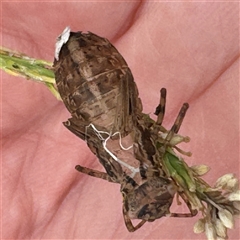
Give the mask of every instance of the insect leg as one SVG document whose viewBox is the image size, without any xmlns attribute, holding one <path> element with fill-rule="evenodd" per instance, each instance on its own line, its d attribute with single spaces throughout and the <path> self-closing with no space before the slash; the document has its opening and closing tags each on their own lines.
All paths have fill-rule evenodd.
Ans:
<svg viewBox="0 0 240 240">
<path fill-rule="evenodd" d="M 166 89 L 164 88 L 163 87 L 160 91 L 161 95 L 160 93 L 160 102 L 156 109 L 154 114 L 158 116 L 156 123 L 157 125 L 161 125 L 164 117 L 165 112 L 166 100 Z"/>
<path fill-rule="evenodd" d="M 189 108 L 189 104 L 188 103 L 184 103 L 174 123 L 171 129 L 168 133 L 165 139 L 165 146 L 169 145 L 169 144 L 171 140 L 174 136 L 174 134 L 177 134 L 179 130 L 185 115 L 188 108 Z"/>
<path fill-rule="evenodd" d="M 182 217 L 180 218 L 187 217 L 194 217 L 197 213 L 198 212 L 195 213 L 194 211 L 194 214 L 190 213 L 172 213 L 171 212 L 170 217 Z"/>
<path fill-rule="evenodd" d="M 170 213 L 170 217 L 191 217 L 195 216 L 198 212 L 196 209 L 192 209 L 191 205 L 188 199 L 184 194 L 183 192 L 178 192 L 178 193 L 182 198 L 186 204 L 190 212 L 191 213 Z"/>
<path fill-rule="evenodd" d="M 121 173 L 122 168 L 121 167 L 117 162 L 113 160 L 105 150 L 102 145 L 102 139 L 101 141 L 99 134 L 98 136 L 94 130 L 95 129 L 90 128 L 86 130 L 89 124 L 86 123 L 79 120 L 80 119 L 70 118 L 72 119 L 68 119 L 68 121 L 64 123 L 64 126 L 68 128 L 69 130 L 82 139 L 86 141 L 88 146 L 93 153 L 97 156 L 100 162 L 104 167 L 105 168 L 107 173 L 101 172 L 87 168 L 77 165 L 75 168 L 79 171 L 88 175 L 100 178 L 107 180 L 111 182 L 119 182 L 118 178 Z"/>
<path fill-rule="evenodd" d="M 180 128 L 186 113 L 187 109 L 189 108 L 189 104 L 188 103 L 184 103 L 173 125 L 166 138 L 167 141 L 170 141 L 171 137 L 172 138 L 174 134 L 177 134 Z"/>
<path fill-rule="evenodd" d="M 94 177 L 104 179 L 102 180 L 106 180 L 110 182 L 114 182 L 111 178 L 107 173 L 102 172 L 88 168 L 80 166 L 81 165 L 77 165 L 76 164 L 75 169 L 80 172 Z"/>
<path fill-rule="evenodd" d="M 139 222 L 136 226 L 133 226 L 132 222 L 127 213 L 127 211 L 123 203 L 123 215 L 125 223 L 126 226 L 129 232 L 133 232 L 137 230 L 138 229 L 143 226 L 146 221 L 147 220 L 143 220 Z"/>
</svg>

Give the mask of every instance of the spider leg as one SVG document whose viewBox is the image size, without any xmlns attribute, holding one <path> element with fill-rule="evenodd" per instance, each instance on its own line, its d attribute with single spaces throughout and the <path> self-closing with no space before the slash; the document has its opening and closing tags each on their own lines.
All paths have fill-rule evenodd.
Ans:
<svg viewBox="0 0 240 240">
<path fill-rule="evenodd" d="M 133 232 L 137 230 L 143 226 L 146 221 L 147 220 L 142 220 L 135 226 L 133 226 L 132 222 L 127 213 L 127 211 L 123 203 L 123 215 L 125 224 L 129 232 Z"/>
<path fill-rule="evenodd" d="M 114 182 L 119 183 L 119 178 L 121 177 L 122 169 L 119 163 L 114 160 L 106 151 L 103 146 L 103 143 L 101 137 L 96 130 L 91 127 L 87 123 L 75 118 L 70 118 L 72 119 L 68 119 L 68 121 L 64 123 L 64 126 L 77 136 L 86 141 L 89 148 L 97 157 L 105 169 L 106 173 L 84 167 L 78 165 L 75 167 L 78 171 L 94 177 L 101 178 L 110 182 Z"/>
<path fill-rule="evenodd" d="M 195 216 L 198 212 L 196 209 L 192 209 L 191 205 L 188 199 L 183 192 L 178 192 L 178 193 L 182 198 L 186 204 L 190 212 L 191 213 L 170 213 L 170 217 L 191 217 Z"/>
<path fill-rule="evenodd" d="M 172 138 L 173 138 L 174 134 L 177 134 L 180 128 L 186 113 L 187 109 L 189 108 L 189 104 L 188 103 L 184 103 L 173 125 L 171 129 L 168 133 L 165 140 L 166 140 L 166 143 L 169 143 Z"/>
<path fill-rule="evenodd" d="M 160 102 L 156 109 L 154 114 L 158 116 L 156 123 L 157 125 L 161 125 L 164 117 L 165 112 L 166 100 L 166 89 L 164 88 L 163 87 L 160 91 L 161 95 L 160 93 Z"/>
<path fill-rule="evenodd" d="M 194 214 L 190 213 L 170 213 L 170 217 L 182 217 L 180 218 L 187 217 L 194 217 L 197 213 L 198 212 L 195 213 L 194 211 Z"/>
<path fill-rule="evenodd" d="M 104 180 L 106 180 L 110 182 L 114 182 L 111 178 L 107 173 L 102 172 L 88 168 L 78 165 L 77 166 L 76 164 L 75 169 L 80 172 L 88 175 L 91 176 L 98 178 L 100 178 Z"/>
</svg>

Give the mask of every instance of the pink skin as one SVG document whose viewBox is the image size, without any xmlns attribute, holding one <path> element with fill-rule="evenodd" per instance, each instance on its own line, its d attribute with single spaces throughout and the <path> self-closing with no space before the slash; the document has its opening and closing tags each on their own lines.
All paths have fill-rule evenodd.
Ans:
<svg viewBox="0 0 240 240">
<path fill-rule="evenodd" d="M 239 178 L 239 132 L 238 103 L 239 83 L 238 15 L 238 3 L 143 3 L 137 2 L 107 3 L 28 3 L 2 2 L 3 46 L 23 52 L 32 57 L 53 61 L 55 40 L 66 26 L 70 26 L 73 31 L 91 31 L 110 40 L 126 59 L 133 73 L 146 113 L 152 113 L 159 102 L 159 91 L 161 87 L 166 87 L 168 91 L 166 117 L 163 125 L 170 128 L 183 102 L 188 102 L 190 107 L 179 133 L 192 137 L 192 142 L 182 145 L 183 149 L 192 151 L 193 157 L 184 159 L 191 165 L 207 163 L 212 169 L 205 179 L 212 185 L 217 178 L 226 173 L 235 173 Z M 77 172 L 74 167 L 77 163 L 95 169 L 101 169 L 97 159 L 88 149 L 84 141 L 77 138 L 63 126 L 61 122 L 67 120 L 70 116 L 63 104 L 55 99 L 44 85 L 2 73 L 3 99 L 3 189 L 3 238 L 28 238 L 99 239 L 205 239 L 205 235 L 197 235 L 192 232 L 194 222 L 198 219 L 163 218 L 147 224 L 134 233 L 129 233 L 124 224 L 121 212 L 122 199 L 118 185 L 95 179 Z M 239 230 L 229 231 L 229 239 L 239 239 Z M 172 207 L 172 212 L 185 212 L 185 208 L 176 205 Z"/>
</svg>

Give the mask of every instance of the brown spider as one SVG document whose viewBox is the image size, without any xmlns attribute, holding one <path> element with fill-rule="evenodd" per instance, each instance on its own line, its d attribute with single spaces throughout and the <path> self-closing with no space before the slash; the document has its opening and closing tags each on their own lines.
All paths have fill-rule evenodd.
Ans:
<svg viewBox="0 0 240 240">
<path fill-rule="evenodd" d="M 146 221 L 151 222 L 164 216 L 177 217 L 191 217 L 197 214 L 197 210 L 192 210 L 191 205 L 182 191 L 180 191 L 174 181 L 166 175 L 161 166 L 161 156 L 156 149 L 151 153 L 151 149 L 154 149 L 154 145 L 149 145 L 150 144 L 151 135 L 149 135 L 150 139 L 146 139 L 146 131 L 153 132 L 157 129 L 161 128 L 161 125 L 164 114 L 166 98 L 166 91 L 163 87 L 161 97 L 160 103 L 156 110 L 158 117 L 153 131 L 146 127 L 143 131 L 141 127 L 142 134 L 141 137 L 137 143 L 136 151 L 144 153 L 142 156 L 138 156 L 140 172 L 142 182 L 140 185 L 135 182 L 133 178 L 127 175 L 122 169 L 119 163 L 114 160 L 105 150 L 102 145 L 102 143 L 96 135 L 91 131 L 86 135 L 84 136 L 90 148 L 96 155 L 106 170 L 106 173 L 91 169 L 78 165 L 75 167 L 78 171 L 88 175 L 109 181 L 121 184 L 121 192 L 123 196 L 123 215 L 126 226 L 129 231 L 132 232 L 140 228 Z M 180 127 L 186 112 L 188 108 L 188 104 L 184 103 L 171 129 L 163 141 L 163 148 L 160 150 L 164 153 L 177 133 Z M 181 196 L 188 207 L 191 213 L 170 213 L 169 209 L 171 205 L 176 191 Z M 79 127 L 74 126 L 71 120 L 63 124 L 71 131 L 82 138 L 83 131 L 79 131 Z M 134 227 L 130 219 L 141 219 L 141 221 Z M 148 167 L 146 168 L 142 167 L 144 162 L 148 162 Z M 142 149 L 138 149 L 140 145 Z"/>
</svg>

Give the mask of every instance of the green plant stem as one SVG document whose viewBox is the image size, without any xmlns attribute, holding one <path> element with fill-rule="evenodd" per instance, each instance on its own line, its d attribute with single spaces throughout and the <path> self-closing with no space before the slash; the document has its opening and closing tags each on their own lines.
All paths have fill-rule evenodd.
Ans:
<svg viewBox="0 0 240 240">
<path fill-rule="evenodd" d="M 59 100 L 61 100 L 61 98 L 55 86 L 55 78 L 54 73 L 52 68 L 52 64 L 53 63 L 42 60 L 38 60 L 33 58 L 31 58 L 23 54 L 12 51 L 4 48 L 0 48 L 0 67 L 6 72 L 10 74 L 15 76 L 19 76 L 35 81 L 40 82 L 46 85 L 47 87 L 55 97 Z"/>
</svg>

